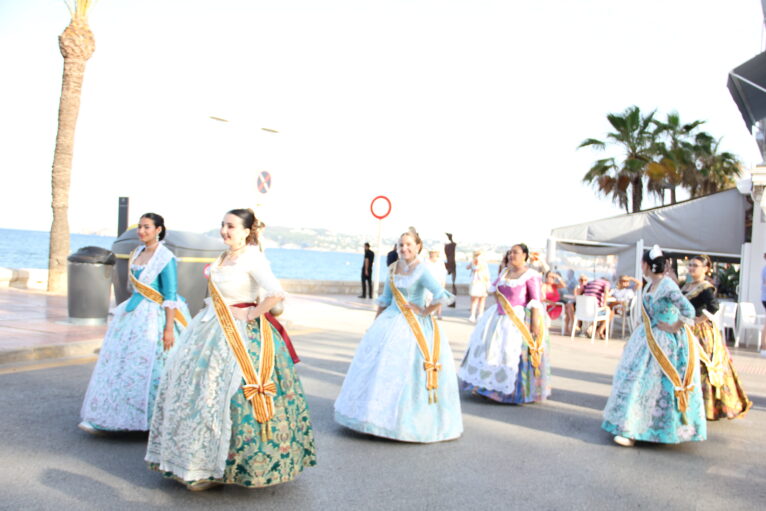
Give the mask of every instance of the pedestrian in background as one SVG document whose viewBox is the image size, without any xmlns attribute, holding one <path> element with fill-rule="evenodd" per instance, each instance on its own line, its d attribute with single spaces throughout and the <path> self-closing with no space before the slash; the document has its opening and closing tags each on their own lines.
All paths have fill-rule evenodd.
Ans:
<svg viewBox="0 0 766 511">
<path fill-rule="evenodd" d="M 442 289 L 446 286 L 447 272 L 446 267 L 441 258 L 441 252 L 438 250 L 430 250 L 428 253 L 428 259 L 425 263 L 427 268 Z M 435 311 L 438 319 L 442 319 L 442 304 L 440 303 Z M 426 291 L 426 305 L 430 305 L 433 295 L 430 291 Z"/>
<path fill-rule="evenodd" d="M 479 249 L 473 252 L 472 261 L 465 267 L 471 271 L 470 278 L 469 293 L 471 301 L 469 322 L 475 323 L 478 317 L 481 317 L 484 312 L 490 278 L 487 264 L 483 260 L 482 253 Z"/>
<path fill-rule="evenodd" d="M 453 235 L 450 233 L 445 233 L 449 241 L 444 246 L 444 250 L 446 259 L 445 266 L 448 275 L 451 276 L 452 286 L 452 294 L 456 296 L 457 295 L 456 282 L 456 244 L 453 240 Z M 454 301 L 448 306 L 452 308 L 456 307 L 456 302 Z"/>
<path fill-rule="evenodd" d="M 397 245 L 395 244 L 391 251 L 387 254 L 386 262 L 386 266 L 388 267 L 392 264 L 398 260 Z"/>
<path fill-rule="evenodd" d="M 372 298 L 372 279 L 371 281 L 373 263 L 375 255 L 371 249 L 369 243 L 364 243 L 364 258 L 361 272 L 362 292 L 361 296 L 358 298 Z"/>
</svg>

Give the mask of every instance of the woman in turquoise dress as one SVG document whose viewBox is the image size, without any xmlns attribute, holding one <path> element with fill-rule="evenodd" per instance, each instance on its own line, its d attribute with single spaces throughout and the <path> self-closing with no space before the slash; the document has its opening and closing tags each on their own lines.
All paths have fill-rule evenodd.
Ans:
<svg viewBox="0 0 766 511">
<path fill-rule="evenodd" d="M 316 464 L 313 430 L 301 383 L 294 369 L 294 363 L 278 323 L 268 312 L 287 296 L 270 269 L 269 262 L 258 247 L 258 232 L 263 226 L 250 209 L 235 209 L 225 214 L 221 228 L 222 239 L 229 249 L 211 266 L 209 288 L 212 297 L 206 299 L 206 307 L 195 316 L 167 360 L 165 373 L 160 384 L 145 458 L 150 468 L 187 485 L 190 490 L 199 491 L 220 484 L 233 484 L 251 488 L 270 486 L 292 480 L 305 468 Z"/>
<path fill-rule="evenodd" d="M 614 435 L 614 440 L 617 444 L 628 447 L 639 441 L 673 444 L 690 441 L 704 441 L 707 434 L 696 343 L 683 324 L 692 325 L 696 311 L 672 279 L 663 275 L 666 259 L 656 245 L 642 257 L 644 273 L 650 282 L 643 295 L 644 321 L 632 334 L 625 347 L 614 377 L 612 391 L 605 408 L 602 428 Z"/>
<path fill-rule="evenodd" d="M 444 290 L 417 257 L 423 245 L 417 233 L 412 229 L 400 237 L 398 244 L 399 260 L 391 265 L 384 292 L 378 301 L 378 312 L 375 320 L 362 339 L 349 368 L 334 406 L 336 422 L 352 430 L 400 441 L 427 443 L 459 438 L 463 431 L 461 411 L 454 361 L 450 347 L 431 314 L 440 305 L 453 303 L 455 297 Z M 434 295 L 430 305 L 425 305 L 425 291 Z"/>
<path fill-rule="evenodd" d="M 166 354 L 188 321 L 189 311 L 184 301 L 177 293 L 177 272 L 175 256 L 162 243 L 166 233 L 163 217 L 154 213 L 147 213 L 141 217 L 137 229 L 137 235 L 143 244 L 132 254 L 128 263 L 129 273 L 129 286 L 134 290 L 130 298 L 116 307 L 102 345 L 97 363 L 91 377 L 81 411 L 82 422 L 77 427 L 94 435 L 109 431 L 148 431 L 157 388 L 162 373 Z"/>
</svg>

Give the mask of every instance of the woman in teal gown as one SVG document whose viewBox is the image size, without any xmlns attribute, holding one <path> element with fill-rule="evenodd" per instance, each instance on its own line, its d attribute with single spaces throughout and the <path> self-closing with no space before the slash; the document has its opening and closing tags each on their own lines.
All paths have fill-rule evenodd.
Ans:
<svg viewBox="0 0 766 511">
<path fill-rule="evenodd" d="M 666 258 L 656 245 L 651 251 L 644 254 L 643 261 L 644 273 L 651 282 L 643 293 L 643 306 L 646 313 L 645 320 L 632 334 L 625 347 L 614 377 L 612 391 L 604 411 L 602 428 L 615 436 L 614 441 L 620 445 L 631 446 L 637 441 L 672 444 L 690 441 L 704 441 L 707 434 L 696 347 L 683 325 L 693 323 L 695 311 L 673 280 L 663 275 Z M 670 364 L 663 369 L 651 349 L 645 326 L 645 321 L 649 321 L 652 336 Z M 682 384 L 672 383 L 667 373 L 681 378 Z"/>
<path fill-rule="evenodd" d="M 134 290 L 130 298 L 116 307 L 102 345 L 98 361 L 92 375 L 81 410 L 82 421 L 77 427 L 94 435 L 106 431 L 148 431 L 157 389 L 163 370 L 166 354 L 188 321 L 189 311 L 184 301 L 177 293 L 177 271 L 175 256 L 162 242 L 165 236 L 164 220 L 159 214 L 147 213 L 141 217 L 136 233 L 143 243 L 132 255 L 128 263 L 129 271 L 134 278 L 129 278 L 129 286 Z"/>
</svg>

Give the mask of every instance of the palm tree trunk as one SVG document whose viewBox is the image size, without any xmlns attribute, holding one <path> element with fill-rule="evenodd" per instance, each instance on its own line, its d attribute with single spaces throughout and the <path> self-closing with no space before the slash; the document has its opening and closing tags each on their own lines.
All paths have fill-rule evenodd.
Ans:
<svg viewBox="0 0 766 511">
<path fill-rule="evenodd" d="M 677 200 L 676 193 L 676 187 L 675 185 L 670 188 L 671 202 L 671 204 L 676 204 Z"/>
<path fill-rule="evenodd" d="M 641 211 L 642 198 L 643 192 L 643 181 L 640 176 L 631 180 L 632 209 L 632 213 L 636 213 Z"/>
<path fill-rule="evenodd" d="M 59 45 L 64 61 L 64 66 L 58 120 L 58 126 L 52 170 L 52 208 L 53 218 L 50 234 L 48 276 L 48 292 L 63 293 L 66 289 L 67 258 L 70 246 L 69 241 L 68 206 L 75 131 L 80 105 L 80 99 L 86 62 L 90 57 L 95 49 L 94 37 L 87 24 L 83 21 L 73 20 L 59 38 Z"/>
</svg>

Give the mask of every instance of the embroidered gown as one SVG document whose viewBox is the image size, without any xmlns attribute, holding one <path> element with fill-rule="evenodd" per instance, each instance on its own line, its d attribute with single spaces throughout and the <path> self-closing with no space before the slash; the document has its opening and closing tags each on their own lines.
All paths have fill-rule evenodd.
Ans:
<svg viewBox="0 0 766 511">
<path fill-rule="evenodd" d="M 693 381 L 694 388 L 689 394 L 685 422 L 678 409 L 673 384 L 664 374 L 649 349 L 643 321 L 627 341 L 615 374 L 611 394 L 604 409 L 602 428 L 614 435 L 618 435 L 635 440 L 660 443 L 675 443 L 706 440 L 707 431 L 698 369 L 694 374 Z M 694 318 L 694 308 L 683 295 L 677 285 L 669 277 L 664 277 L 643 295 L 643 304 L 649 317 L 654 337 L 682 379 L 689 361 L 688 347 L 685 330 L 672 334 L 657 328 L 658 321 L 673 324 L 681 317 L 688 321 Z"/>
<path fill-rule="evenodd" d="M 547 328 L 544 329 L 543 351 L 537 376 L 531 363 L 528 346 L 523 341 L 521 332 L 508 317 L 499 302 L 495 307 L 488 308 L 478 321 L 471 335 L 468 348 L 465 354 L 458 373 L 461 390 L 474 392 L 498 402 L 517 404 L 545 401 L 551 393 L 550 342 Z M 498 291 L 506 297 L 518 317 L 529 326 L 531 308 L 537 309 L 541 319 L 545 314 L 541 300 L 541 276 L 536 270 L 530 269 L 516 279 L 506 279 L 507 272 L 503 272 L 490 287 L 490 293 Z"/>
<path fill-rule="evenodd" d="M 263 487 L 291 481 L 306 467 L 316 465 L 313 430 L 301 382 L 295 372 L 290 354 L 278 331 L 268 321 L 275 347 L 275 360 L 272 379 L 276 385 L 273 417 L 268 423 L 272 437 L 266 441 L 261 438 L 261 424 L 256 421 L 252 403 L 246 400 L 242 387 L 245 383 L 241 370 L 220 326 L 209 297 L 204 309 L 196 315 L 168 358 L 165 374 L 160 385 L 145 458 L 151 468 L 187 484 L 203 481 L 213 481 L 250 487 Z M 210 274 L 227 304 L 250 303 L 274 296 L 282 297 L 286 295 L 271 271 L 268 261 L 256 246 L 248 246 L 234 263 L 225 265 L 213 264 Z M 261 335 L 259 320 L 250 322 L 234 319 L 256 369 L 259 365 Z"/>
<path fill-rule="evenodd" d="M 189 312 L 184 300 L 177 295 L 177 272 L 175 256 L 161 242 L 145 267 L 129 263 L 130 272 L 142 283 L 148 285 L 162 294 L 165 300 L 161 305 L 143 296 L 135 288 L 129 299 L 118 305 L 115 309 L 101 348 L 98 360 L 91 377 L 81 410 L 81 419 L 97 429 L 115 431 L 148 431 L 157 388 L 162 373 L 166 355 L 163 344 L 163 336 L 167 308 L 180 309 L 188 320 Z M 176 320 L 174 330 L 176 342 L 180 336 L 182 328 Z M 132 260 L 146 247 L 140 246 Z"/>
<path fill-rule="evenodd" d="M 701 323 L 696 323 L 693 330 L 702 348 L 711 362 L 719 366 L 715 369 L 709 370 L 705 363 L 700 364 L 701 383 L 706 417 L 709 421 L 721 418 L 732 419 L 745 416 L 752 405 L 740 383 L 731 358 L 719 331 L 708 319 L 707 320 Z M 689 283 L 683 287 L 684 294 L 694 307 L 697 318 L 703 315 L 703 310 L 707 310 L 710 314 L 715 314 L 719 307 L 715 294 L 715 288 L 709 283 L 704 281 L 700 283 Z M 711 382 L 711 373 L 715 373 L 712 379 L 719 385 L 713 386 Z M 713 352 L 715 346 L 717 357 Z"/>
<path fill-rule="evenodd" d="M 340 393 L 334 404 L 336 422 L 348 428 L 373 435 L 403 441 L 429 443 L 458 438 L 463 432 L 461 410 L 453 356 L 445 335 L 440 331 L 440 355 L 438 359 L 441 369 L 438 374 L 437 403 L 429 404 L 424 361 L 414 334 L 395 301 L 387 279 L 384 292 L 378 300 L 378 305 L 386 307 L 374 321 L 361 340 L 344 380 Z M 433 294 L 433 303 L 451 304 L 455 297 L 441 287 L 422 262 L 408 275 L 395 275 L 395 285 L 407 301 L 424 308 L 424 296 L 427 289 Z M 434 332 L 430 318 L 415 314 L 431 353 L 433 349 Z"/>
</svg>

